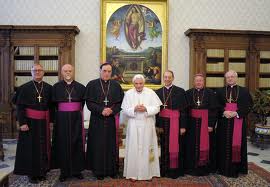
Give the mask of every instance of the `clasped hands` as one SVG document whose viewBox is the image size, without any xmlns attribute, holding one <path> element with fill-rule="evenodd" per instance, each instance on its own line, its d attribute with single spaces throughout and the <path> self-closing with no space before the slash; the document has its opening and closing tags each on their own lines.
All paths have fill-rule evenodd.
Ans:
<svg viewBox="0 0 270 187">
<path fill-rule="evenodd" d="M 111 108 L 104 108 L 102 112 L 102 115 L 105 116 L 110 116 L 113 112 Z"/>
<path fill-rule="evenodd" d="M 233 118 L 237 116 L 237 112 L 233 111 L 224 111 L 223 114 L 226 118 L 231 119 L 229 118 Z"/>
<path fill-rule="evenodd" d="M 139 104 L 135 106 L 134 111 L 137 112 L 146 112 L 147 111 L 146 107 L 142 104 Z"/>
<path fill-rule="evenodd" d="M 23 131 L 28 131 L 29 129 L 28 125 L 26 124 L 22 124 L 24 125 L 20 126 L 20 130 Z"/>
</svg>

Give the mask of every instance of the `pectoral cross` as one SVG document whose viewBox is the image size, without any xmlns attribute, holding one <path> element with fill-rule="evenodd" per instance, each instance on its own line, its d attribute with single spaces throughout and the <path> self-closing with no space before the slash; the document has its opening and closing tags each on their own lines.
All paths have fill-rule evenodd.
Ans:
<svg viewBox="0 0 270 187">
<path fill-rule="evenodd" d="M 109 99 L 108 101 L 106 96 L 104 101 L 102 101 L 106 104 L 104 105 L 107 106 L 109 101 Z"/>
<path fill-rule="evenodd" d="M 36 98 L 38 98 L 40 104 L 42 97 L 40 95 Z"/>
<path fill-rule="evenodd" d="M 166 108 L 168 105 L 167 106 L 165 102 L 163 105 L 163 108 L 166 109 Z"/>
<path fill-rule="evenodd" d="M 71 102 L 72 98 L 70 94 L 69 93 L 68 98 L 69 102 Z"/>
<path fill-rule="evenodd" d="M 199 107 L 201 103 L 198 96 L 197 102 L 196 102 Z"/>
</svg>

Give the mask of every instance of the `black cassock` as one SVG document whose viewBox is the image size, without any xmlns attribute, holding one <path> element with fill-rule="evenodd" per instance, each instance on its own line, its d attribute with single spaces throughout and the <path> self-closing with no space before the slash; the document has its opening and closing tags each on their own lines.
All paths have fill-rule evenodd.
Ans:
<svg viewBox="0 0 270 187">
<path fill-rule="evenodd" d="M 75 81 L 68 85 L 65 81 L 60 81 L 53 86 L 53 101 L 56 105 L 56 121 L 54 127 L 53 133 L 52 152 L 53 161 L 52 168 L 61 168 L 61 174 L 66 177 L 73 175 L 78 175 L 84 169 L 85 159 L 84 142 L 83 131 L 82 110 L 85 102 L 84 100 L 85 86 Z M 80 104 L 80 109 L 73 111 L 63 111 L 59 108 L 62 103 L 68 104 L 73 103 Z"/>
<path fill-rule="evenodd" d="M 30 81 L 20 87 L 16 100 L 17 108 L 17 116 L 20 126 L 27 124 L 29 128 L 29 131 L 19 131 L 14 171 L 15 174 L 23 175 L 27 175 L 33 177 L 38 177 L 45 176 L 47 171 L 49 170 L 50 152 L 51 144 L 50 146 L 49 122 L 53 120 L 53 107 L 51 103 L 52 86 L 44 82 L 38 83 L 34 81 Z M 49 110 L 50 116 L 49 121 L 45 119 L 40 119 L 31 117 L 26 112 L 30 110 L 33 112 L 47 111 Z M 41 96 L 40 103 L 38 97 L 39 95 L 36 89 L 37 88 Z M 36 87 L 35 89 L 34 83 Z"/>
<path fill-rule="evenodd" d="M 198 90 L 193 88 L 186 91 L 189 109 L 188 108 L 189 114 L 186 138 L 185 162 L 185 167 L 186 173 L 193 175 L 199 175 L 197 176 L 206 175 L 211 172 L 215 172 L 216 165 L 215 160 L 215 126 L 217 119 L 217 102 L 215 93 L 211 89 L 205 88 Z M 204 163 L 200 163 L 200 144 L 201 132 L 202 118 L 192 117 L 191 113 L 193 109 L 205 110 L 208 114 L 208 127 L 212 127 L 213 131 L 208 133 L 209 139 L 208 162 L 207 159 Z"/>
<path fill-rule="evenodd" d="M 116 175 L 118 171 L 118 161 L 119 157 L 118 152 L 118 144 L 116 144 L 116 130 L 115 115 L 119 113 L 121 109 L 121 105 L 124 94 L 120 85 L 116 81 L 112 80 L 106 82 L 100 79 L 96 79 L 91 81 L 87 84 L 85 96 L 86 103 L 88 108 L 91 112 L 90 122 L 88 132 L 87 148 L 86 161 L 86 165 L 87 169 L 92 170 L 96 176 L 103 176 Z M 105 107 L 109 107 L 114 111 L 110 116 L 106 117 L 102 116 L 102 112 Z M 106 100 L 105 96 L 107 96 L 107 100 Z M 110 101 L 108 103 L 104 101 Z"/>
<path fill-rule="evenodd" d="M 178 164 L 178 168 L 171 168 L 170 165 L 169 141 L 170 133 L 170 118 L 162 117 L 158 115 L 156 117 L 156 126 L 163 129 L 163 133 L 160 134 L 161 154 L 160 164 L 161 172 L 161 176 L 164 177 L 176 178 L 184 175 L 184 150 L 185 140 L 184 135 L 180 136 L 180 128 L 186 128 L 187 124 L 187 104 L 186 95 L 184 89 L 178 87 L 174 85 L 168 89 L 164 87 L 160 88 L 156 92 L 163 104 L 166 103 L 166 109 L 176 110 L 180 112 L 180 116 L 179 123 L 180 123 L 178 135 L 179 133 L 178 140 L 174 140 L 179 142 Z M 161 112 L 164 108 L 164 106 L 161 106 Z"/>
<path fill-rule="evenodd" d="M 218 173 L 230 177 L 237 177 L 239 173 L 247 174 L 248 170 L 247 161 L 247 147 L 246 130 L 247 126 L 246 122 L 246 118 L 253 104 L 253 102 L 249 92 L 247 88 L 241 87 L 237 85 L 232 88 L 229 86 L 221 88 L 217 90 L 217 97 L 219 105 L 219 112 L 217 130 L 217 167 Z M 240 162 L 232 162 L 232 147 L 234 124 L 234 119 L 228 119 L 223 116 L 224 108 L 226 104 L 230 98 L 230 93 L 232 93 L 231 102 L 236 103 L 238 108 L 237 112 L 239 116 L 239 118 L 243 118 L 242 131 L 241 148 L 240 152 L 241 158 Z"/>
</svg>

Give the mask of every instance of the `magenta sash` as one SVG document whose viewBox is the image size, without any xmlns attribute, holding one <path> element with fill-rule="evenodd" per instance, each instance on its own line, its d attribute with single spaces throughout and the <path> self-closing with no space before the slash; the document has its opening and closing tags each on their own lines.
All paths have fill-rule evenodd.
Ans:
<svg viewBox="0 0 270 187">
<path fill-rule="evenodd" d="M 26 108 L 26 115 L 28 118 L 35 119 L 41 119 L 39 120 L 45 119 L 46 121 L 46 134 L 47 134 L 46 138 L 46 142 L 47 146 L 46 147 L 47 151 L 47 155 L 49 163 L 50 165 L 51 157 L 51 145 L 50 141 L 51 143 L 50 129 L 49 116 L 49 112 L 48 110 L 44 111 L 35 110 L 35 109 Z"/>
<path fill-rule="evenodd" d="M 170 118 L 170 128 L 169 141 L 169 145 L 170 163 L 170 168 L 177 168 L 178 166 L 178 161 L 179 145 L 178 141 L 179 135 L 179 122 L 180 112 L 176 110 L 167 109 L 163 109 L 159 114 L 160 117 Z"/>
<path fill-rule="evenodd" d="M 208 163 L 209 159 L 209 142 L 208 125 L 208 110 L 202 109 L 192 109 L 191 112 L 191 116 L 194 118 L 200 118 L 201 120 L 200 138 L 200 155 L 198 165 L 201 166 L 205 165 Z"/>
<path fill-rule="evenodd" d="M 240 118 L 234 117 L 234 125 L 233 134 L 232 151 L 232 162 L 237 163 L 241 161 L 241 148 L 242 132 L 242 128 L 243 118 Z M 225 110 L 226 111 L 237 111 L 237 103 L 226 103 Z"/>
<path fill-rule="evenodd" d="M 79 102 L 61 102 L 63 103 L 59 103 L 58 106 L 58 111 L 65 112 L 65 111 L 68 112 L 77 111 L 81 111 L 81 103 Z"/>
<path fill-rule="evenodd" d="M 116 161 L 119 165 L 119 125 L 120 127 L 119 118 L 119 113 L 114 116 L 115 118 L 116 133 Z"/>
<path fill-rule="evenodd" d="M 120 127 L 119 122 L 119 114 L 117 114 L 114 116 L 115 118 L 116 132 L 116 144 L 117 148 L 119 144 L 118 140 L 118 137 L 119 125 Z"/>
<path fill-rule="evenodd" d="M 83 110 L 81 110 L 82 122 L 82 136 L 83 146 L 83 150 L 86 154 L 85 143 L 85 137 L 86 139 L 85 134 L 84 121 L 84 115 Z"/>
<path fill-rule="evenodd" d="M 115 160 L 116 158 L 117 167 L 119 167 L 119 141 L 118 143 L 119 137 L 118 139 L 119 133 L 119 113 L 114 116 L 115 124 L 115 133 L 116 147 L 116 156 Z"/>
<path fill-rule="evenodd" d="M 62 103 L 58 103 L 58 111 L 63 112 L 70 112 L 79 111 L 81 112 L 82 120 L 82 136 L 83 146 L 83 150 L 85 153 L 85 138 L 84 121 L 84 117 L 82 109 L 81 104 L 80 102 L 60 102 Z"/>
</svg>

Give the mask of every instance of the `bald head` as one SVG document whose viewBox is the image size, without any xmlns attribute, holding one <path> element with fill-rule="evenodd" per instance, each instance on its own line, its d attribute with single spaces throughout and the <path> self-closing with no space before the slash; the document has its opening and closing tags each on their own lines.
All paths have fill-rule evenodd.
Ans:
<svg viewBox="0 0 270 187">
<path fill-rule="evenodd" d="M 232 86 L 236 84 L 237 82 L 238 75 L 236 71 L 232 70 L 229 70 L 229 71 L 225 73 L 225 77 L 227 85 Z"/>
<path fill-rule="evenodd" d="M 73 81 L 74 77 L 74 67 L 70 64 L 66 64 L 64 65 L 63 65 L 61 69 L 61 73 L 64 79 L 64 81 L 68 82 L 66 83 L 71 83 Z"/>
<path fill-rule="evenodd" d="M 238 77 L 238 76 L 237 72 L 233 70 L 229 70 L 229 71 L 225 73 L 225 77 L 229 76 L 233 76 Z"/>
<path fill-rule="evenodd" d="M 61 69 L 62 71 L 66 69 L 72 69 L 73 70 L 74 69 L 72 65 L 70 64 L 64 64 Z"/>
</svg>

